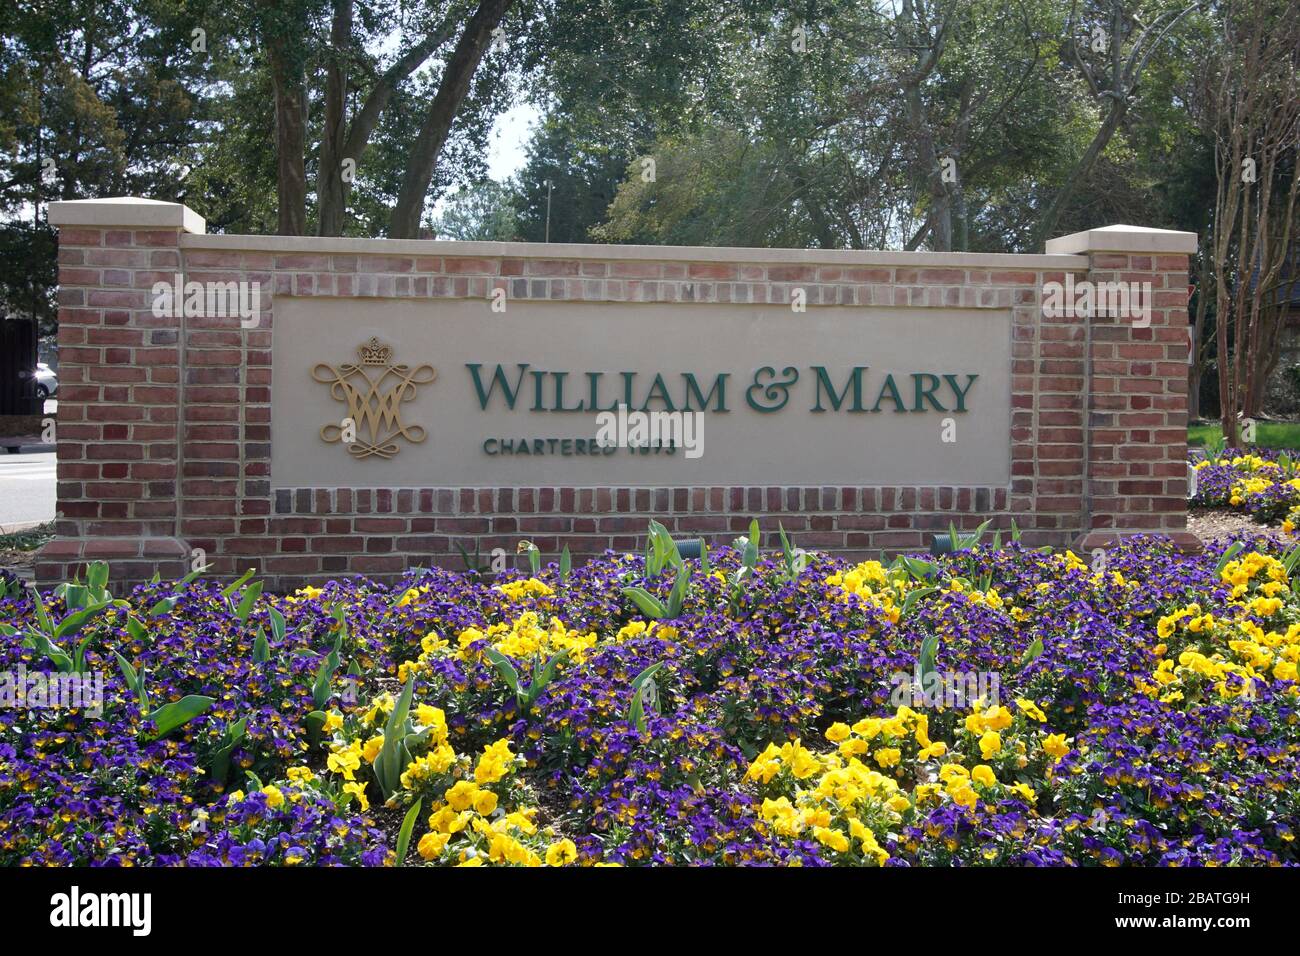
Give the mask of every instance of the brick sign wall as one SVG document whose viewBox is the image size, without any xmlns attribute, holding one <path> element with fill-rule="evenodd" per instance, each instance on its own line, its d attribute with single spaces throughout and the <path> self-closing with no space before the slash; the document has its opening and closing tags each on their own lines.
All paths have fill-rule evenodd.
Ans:
<svg viewBox="0 0 1300 956">
<path fill-rule="evenodd" d="M 60 228 L 60 386 L 58 420 L 58 537 L 39 554 L 38 579 L 53 582 L 89 560 L 108 559 L 117 581 L 183 574 L 200 557 L 222 575 L 254 568 L 282 589 L 353 572 L 387 579 L 418 563 L 461 567 L 460 547 L 483 554 L 530 539 L 550 555 L 567 543 L 576 558 L 642 546 L 646 519 L 656 518 L 677 534 L 726 544 L 757 515 L 766 529 L 782 525 L 800 545 L 860 556 L 926 547 L 931 533 L 992 520 L 1001 529 L 1016 521 L 1027 542 L 1091 548 L 1135 532 L 1160 532 L 1192 547 L 1185 529 L 1188 253 L 1196 247 L 1192 234 L 1113 226 L 1053 240 L 1046 256 L 473 243 L 204 235 L 203 220 L 183 206 L 137 199 L 52 203 L 49 220 Z M 749 484 L 670 482 L 661 486 L 529 483 L 526 471 L 468 487 L 409 481 L 340 482 L 325 470 L 318 481 L 286 487 L 273 472 L 272 396 L 285 342 L 276 343 L 278 309 L 355 307 L 359 332 L 391 303 L 480 303 L 487 323 L 494 294 L 498 303 L 595 303 L 613 311 L 653 303 L 691 308 L 707 321 L 709 307 L 764 305 L 809 328 L 827 311 L 977 318 L 979 309 L 1009 317 L 1009 409 L 1003 409 L 1008 478 L 993 485 L 962 482 L 959 468 L 945 484 L 874 483 L 866 466 L 859 481 L 770 483 L 756 466 Z M 158 307 L 157 287 L 184 284 L 240 285 L 260 291 L 253 316 Z M 1150 289 L 1141 315 L 1055 307 L 1053 289 L 1070 294 L 1088 284 L 1123 283 Z M 356 348 L 356 341 L 323 335 L 310 354 L 320 359 Z M 828 354 L 843 354 L 844 342 L 826 341 Z M 795 297 L 806 298 L 807 312 L 790 309 Z"/>
</svg>

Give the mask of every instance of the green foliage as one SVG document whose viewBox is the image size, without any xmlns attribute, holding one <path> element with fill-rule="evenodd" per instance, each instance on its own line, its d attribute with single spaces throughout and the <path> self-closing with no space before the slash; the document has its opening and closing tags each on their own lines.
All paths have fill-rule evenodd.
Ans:
<svg viewBox="0 0 1300 956">
<path fill-rule="evenodd" d="M 646 729 L 645 698 L 645 689 L 656 673 L 660 671 L 666 662 L 660 661 L 647 667 L 638 674 L 631 684 L 631 700 L 626 718 L 628 723 L 635 727 L 638 732 L 644 733 Z"/>
<path fill-rule="evenodd" d="M 532 711 L 533 706 L 546 687 L 554 678 L 560 663 L 568 659 L 568 650 L 561 650 L 544 662 L 539 662 L 534 665 L 530 682 L 527 687 L 523 686 L 518 673 L 509 659 L 494 648 L 486 648 L 483 655 L 491 662 L 504 682 L 515 696 L 517 708 L 521 716 L 527 717 Z"/>
<path fill-rule="evenodd" d="M 423 805 L 423 798 L 419 798 L 410 808 L 404 818 L 398 836 L 395 849 L 396 857 L 394 865 L 399 867 L 403 865 L 407 856 L 414 828 Z"/>
<path fill-rule="evenodd" d="M 373 766 L 377 782 L 384 799 L 388 800 L 399 788 L 401 775 L 412 760 L 407 741 L 412 729 L 409 715 L 413 693 L 414 675 L 411 675 L 404 686 L 385 725 L 383 744 Z"/>
<path fill-rule="evenodd" d="M 440 217 L 433 222 L 434 238 L 464 241 L 515 241 L 519 239 L 519 205 L 522 200 L 514 183 L 500 184 L 489 180 L 465 186 L 447 200 Z"/>
<path fill-rule="evenodd" d="M 145 736 L 147 740 L 157 740 L 208 710 L 216 701 L 212 698 L 200 695 L 187 695 L 179 700 L 162 706 L 150 713 L 147 718 L 154 726 L 154 732 Z"/>
</svg>

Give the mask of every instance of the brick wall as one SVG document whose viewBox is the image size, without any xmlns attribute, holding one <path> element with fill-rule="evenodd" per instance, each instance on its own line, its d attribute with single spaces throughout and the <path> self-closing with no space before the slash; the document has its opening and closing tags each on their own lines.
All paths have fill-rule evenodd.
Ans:
<svg viewBox="0 0 1300 956">
<path fill-rule="evenodd" d="M 39 554 L 37 576 L 51 583 L 88 560 L 109 559 L 117 582 L 183 574 L 198 548 L 219 575 L 255 568 L 280 589 L 351 572 L 388 579 L 414 564 L 462 566 L 458 545 L 484 553 L 530 539 L 552 556 L 566 543 L 576 557 L 643 547 L 646 522 L 652 516 L 680 535 L 727 543 L 757 515 L 765 528 L 785 527 L 801 545 L 859 555 L 926 547 L 931 533 L 993 519 L 996 528 L 1018 523 L 1027 542 L 1092 547 L 1123 533 L 1155 530 L 1191 544 L 1185 529 L 1186 328 L 1187 234 L 1128 229 L 1094 230 L 1050 242 L 1048 255 L 1024 256 L 788 250 L 689 249 L 207 236 L 197 215 L 175 204 L 111 200 L 52 204 L 51 222 L 60 226 L 60 403 L 58 417 L 58 537 Z M 276 295 L 370 298 L 486 298 L 499 287 L 512 299 L 624 302 L 782 303 L 802 287 L 810 309 L 827 305 L 997 309 L 1012 313 L 1011 479 L 1007 487 L 345 488 L 271 489 L 271 353 Z M 1156 295 L 1149 328 L 1114 318 L 1044 317 L 1041 287 L 1067 275 L 1151 283 Z M 187 281 L 258 281 L 263 292 L 260 321 L 245 329 L 237 316 L 157 317 L 151 309 L 153 284 L 179 274 Z"/>
</svg>

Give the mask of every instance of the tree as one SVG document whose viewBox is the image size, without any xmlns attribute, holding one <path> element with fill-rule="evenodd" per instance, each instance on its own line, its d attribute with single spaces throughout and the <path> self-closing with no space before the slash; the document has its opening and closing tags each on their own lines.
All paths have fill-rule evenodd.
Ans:
<svg viewBox="0 0 1300 956">
<path fill-rule="evenodd" d="M 1206 132 L 1214 141 L 1217 182 L 1211 262 L 1216 281 L 1218 369 L 1222 428 L 1229 445 L 1239 445 L 1238 416 L 1257 413 L 1279 334 L 1278 297 L 1284 267 L 1292 259 L 1300 178 L 1297 169 L 1297 143 L 1300 139 L 1300 25 L 1286 0 L 1253 0 L 1224 4 L 1221 13 L 1221 54 L 1206 65 L 1204 76 Z"/>
<path fill-rule="evenodd" d="M 18 1 L 0 9 L 0 209 L 4 308 L 34 314 L 48 331 L 54 320 L 55 242 L 43 218 L 47 201 L 135 194 L 174 200 L 184 195 L 186 175 L 200 156 L 209 119 L 204 92 L 214 76 L 216 58 L 194 48 L 193 23 L 208 9 L 205 0 L 188 4 L 115 2 L 81 3 L 70 0 Z"/>
<path fill-rule="evenodd" d="M 434 225 L 434 238 L 468 241 L 515 241 L 519 239 L 518 207 L 521 200 L 515 183 L 500 184 L 490 180 L 464 188 L 447 202 L 445 209 Z"/>
<path fill-rule="evenodd" d="M 1039 214 L 1031 248 L 1040 249 L 1056 231 L 1061 215 L 1128 116 L 1147 66 L 1166 38 L 1182 19 L 1203 4 L 1198 3 L 1167 9 L 1157 9 L 1149 24 L 1126 10 L 1122 0 L 1099 0 L 1079 10 L 1079 0 L 1072 0 L 1064 46 L 1098 108 L 1101 118 L 1092 138 L 1045 209 Z"/>
</svg>

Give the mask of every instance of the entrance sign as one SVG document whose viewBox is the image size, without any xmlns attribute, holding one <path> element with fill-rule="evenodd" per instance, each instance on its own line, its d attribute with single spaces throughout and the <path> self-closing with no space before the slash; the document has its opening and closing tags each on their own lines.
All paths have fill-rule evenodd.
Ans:
<svg viewBox="0 0 1300 956">
<path fill-rule="evenodd" d="M 348 300 L 289 297 L 277 301 L 273 357 L 272 486 L 374 487 L 742 485 L 756 481 L 785 485 L 1004 485 L 1010 480 L 1011 310 L 904 310 L 835 306 L 797 317 L 780 305 L 642 304 L 614 308 L 600 303 L 517 302 L 502 314 L 490 314 L 479 301 Z M 703 412 L 701 454 L 692 459 L 676 447 L 600 447 L 598 413 L 628 411 Z M 368 358 L 342 366 L 313 363 L 327 342 L 334 354 L 356 353 L 358 341 Z M 345 415 L 360 428 L 347 456 L 337 447 Z M 944 420 L 955 425 L 955 441 L 943 441 Z"/>
<path fill-rule="evenodd" d="M 860 558 L 925 549 L 950 527 L 1021 528 L 1023 543 L 1092 551 L 1133 533 L 1160 533 L 1189 548 L 1197 542 L 1186 530 L 1187 277 L 1194 234 L 1113 225 L 1048 241 L 1045 255 L 666 247 L 206 235 L 204 219 L 182 205 L 133 198 L 50 203 L 48 221 L 59 229 L 58 535 L 37 555 L 37 580 L 54 584 L 96 559 L 110 561 L 115 583 L 184 576 L 198 560 L 223 577 L 255 568 L 270 588 L 291 588 L 354 573 L 391 581 L 416 564 L 463 568 L 463 554 L 515 554 L 525 540 L 549 554 L 641 550 L 651 517 L 677 536 L 728 545 L 757 517 L 764 531 L 783 527 L 797 546 Z M 1081 303 L 1081 290 L 1106 290 L 1106 308 Z"/>
</svg>

